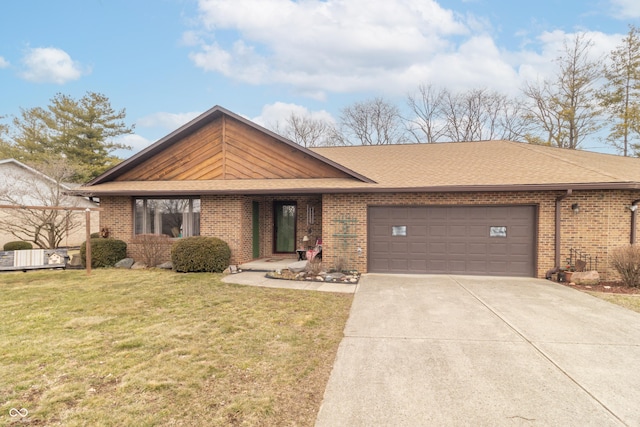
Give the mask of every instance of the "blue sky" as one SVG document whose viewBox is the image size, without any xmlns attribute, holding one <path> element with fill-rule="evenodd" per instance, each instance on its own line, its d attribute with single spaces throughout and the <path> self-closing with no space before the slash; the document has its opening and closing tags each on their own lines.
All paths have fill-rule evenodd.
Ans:
<svg viewBox="0 0 640 427">
<path fill-rule="evenodd" d="M 407 94 L 426 82 L 456 90 L 484 87 L 516 95 L 523 81 L 550 75 L 564 37 L 579 31 L 587 32 L 594 43 L 594 53 L 607 53 L 622 41 L 629 24 L 640 25 L 640 0 L 538 0 L 534 2 L 507 0 L 199 0 L 25 0 L 3 2 L 0 18 L 0 116 L 17 115 L 21 108 L 44 106 L 59 92 L 79 98 L 89 90 L 106 94 L 115 109 L 126 108 L 128 124 L 136 125 L 136 133 L 124 139 L 136 152 L 216 104 L 267 126 L 284 119 L 292 111 L 337 120 L 340 110 L 351 103 L 380 95 L 403 107 Z M 582 147 L 603 152 L 602 144 L 594 139 Z M 132 152 L 119 152 L 124 158 Z"/>
</svg>

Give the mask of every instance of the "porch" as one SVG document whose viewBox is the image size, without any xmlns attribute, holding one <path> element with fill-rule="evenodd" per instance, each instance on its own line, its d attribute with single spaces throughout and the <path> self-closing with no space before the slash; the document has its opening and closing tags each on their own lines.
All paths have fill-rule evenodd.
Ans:
<svg viewBox="0 0 640 427">
<path fill-rule="evenodd" d="M 259 269 L 273 271 L 273 265 L 284 263 L 286 265 L 299 259 L 298 251 L 311 249 L 316 246 L 317 242 L 322 240 L 322 196 L 318 195 L 311 196 L 245 196 L 243 206 L 242 236 L 239 240 L 240 245 L 236 249 L 238 255 L 236 263 L 241 264 L 255 261 L 254 265 L 260 265 Z"/>
</svg>

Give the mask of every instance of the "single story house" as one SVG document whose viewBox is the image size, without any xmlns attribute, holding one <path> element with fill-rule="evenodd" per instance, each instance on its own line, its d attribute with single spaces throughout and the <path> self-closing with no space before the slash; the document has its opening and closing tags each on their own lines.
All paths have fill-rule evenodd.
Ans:
<svg viewBox="0 0 640 427">
<path fill-rule="evenodd" d="M 129 242 L 139 233 L 166 234 L 173 238 L 195 235 L 218 236 L 230 244 L 233 265 L 264 257 L 291 256 L 317 242 L 322 242 L 322 262 L 330 266 L 369 272 L 400 273 L 439 273 L 544 277 L 547 271 L 564 265 L 574 250 L 586 255 L 605 280 L 616 274 L 609 264 L 612 249 L 635 242 L 637 230 L 636 208 L 640 200 L 640 159 L 506 141 L 370 146 L 346 146 L 306 149 L 226 109 L 216 106 L 80 188 L 81 194 L 99 196 L 103 210 L 100 220 L 113 237 Z"/>
<path fill-rule="evenodd" d="M 32 242 L 39 217 L 37 214 L 24 216 L 16 208 L 23 206 L 48 206 L 55 205 L 72 208 L 91 208 L 90 223 L 91 232 L 99 232 L 99 218 L 98 205 L 83 197 L 63 196 L 62 193 L 71 192 L 74 185 L 62 183 L 51 177 L 15 159 L 2 159 L 0 163 L 0 206 L 10 206 L 11 208 L 0 208 L 0 221 L 17 225 L 14 230 L 18 235 L 14 235 L 4 227 L 0 227 L 0 251 L 7 242 L 22 240 Z M 72 211 L 69 221 L 65 221 L 64 232 L 59 246 L 66 247 L 78 246 L 86 240 L 86 216 L 84 210 Z M 18 228 L 33 232 L 18 232 Z M 63 213 L 57 221 L 62 221 Z"/>
</svg>

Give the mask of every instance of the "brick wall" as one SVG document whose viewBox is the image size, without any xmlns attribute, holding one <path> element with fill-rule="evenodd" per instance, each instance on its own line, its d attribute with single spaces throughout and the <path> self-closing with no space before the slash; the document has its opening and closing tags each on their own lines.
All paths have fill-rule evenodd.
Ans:
<svg viewBox="0 0 640 427">
<path fill-rule="evenodd" d="M 212 196 L 203 196 L 201 199 L 201 222 L 200 235 L 207 236 L 217 237 L 227 242 L 231 249 L 231 264 L 236 264 L 244 262 L 242 248 L 244 227 L 246 227 L 244 219 L 247 214 L 247 206 L 246 200 L 244 196 Z M 248 214 L 251 215 L 250 209 Z"/>
<path fill-rule="evenodd" d="M 345 239 L 334 237 L 341 217 L 355 218 L 357 222 L 350 229 L 357 236 L 347 245 L 350 252 L 346 255 L 354 268 L 366 273 L 367 265 L 367 206 L 384 205 L 499 205 L 509 204 L 538 205 L 537 230 L 537 277 L 544 277 L 546 271 L 554 267 L 555 261 L 555 200 L 566 192 L 496 192 L 490 193 L 452 193 L 326 194 L 322 200 L 324 240 L 323 261 L 329 265 L 335 265 L 344 254 Z M 570 249 L 578 249 L 598 258 L 598 269 L 604 281 L 617 279 L 617 273 L 609 267 L 609 257 L 612 249 L 630 243 L 630 211 L 626 208 L 637 195 L 631 192 L 615 191 L 576 191 L 562 201 L 561 262 L 568 258 Z M 580 213 L 574 214 L 570 206 L 576 202 L 580 205 Z"/>
<path fill-rule="evenodd" d="M 323 239 L 323 261 L 330 266 L 335 266 L 341 258 L 347 257 L 353 268 L 366 273 L 367 263 L 367 207 L 374 205 L 498 205 L 512 204 L 533 205 L 538 206 L 537 231 L 537 277 L 544 277 L 545 272 L 555 266 L 555 200 L 566 192 L 549 192 L 457 193 L 406 193 L 326 194 L 322 196 L 255 196 L 202 196 L 201 201 L 201 235 L 218 237 L 226 241 L 232 249 L 232 263 L 242 263 L 252 259 L 252 201 L 258 201 L 260 209 L 260 257 L 273 256 L 273 202 L 277 200 L 294 201 L 298 206 L 296 247 L 303 246 L 302 237 L 308 235 L 312 245 L 318 237 Z M 568 257 L 570 248 L 578 249 L 598 258 L 598 270 L 604 280 L 614 280 L 618 276 L 609 266 L 611 250 L 630 243 L 631 212 L 627 208 L 638 195 L 630 191 L 576 191 L 562 201 L 561 263 Z M 131 197 L 103 197 L 101 201 L 100 227 L 107 227 L 112 237 L 131 243 L 133 235 L 133 210 Z M 355 235 L 346 245 L 344 240 L 333 236 L 344 232 L 342 218 L 353 218 L 357 220 L 348 231 Z M 315 208 L 315 224 L 307 224 L 307 205 Z M 574 214 L 570 206 L 579 203 L 580 213 Z"/>
<path fill-rule="evenodd" d="M 110 237 L 122 240 L 129 243 L 133 235 L 133 206 L 131 197 L 105 197 L 100 199 L 100 205 L 103 210 L 100 216 L 100 228 L 108 228 Z"/>
</svg>

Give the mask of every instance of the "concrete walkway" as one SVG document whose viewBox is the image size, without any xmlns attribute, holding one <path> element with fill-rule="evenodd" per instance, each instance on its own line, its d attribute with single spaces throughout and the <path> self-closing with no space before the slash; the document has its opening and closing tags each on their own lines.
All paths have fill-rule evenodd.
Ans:
<svg viewBox="0 0 640 427">
<path fill-rule="evenodd" d="M 361 279 L 315 426 L 548 426 L 601 426 L 640 425 L 640 314 L 630 311 L 561 285 L 539 279 L 366 274 Z"/>
</svg>

